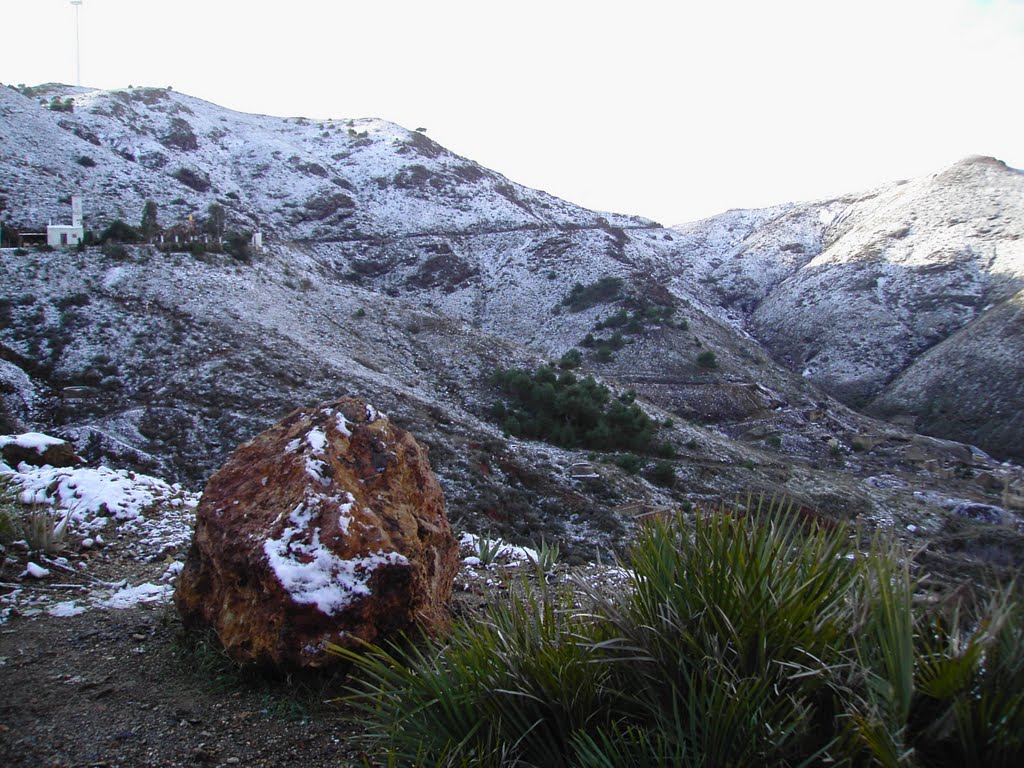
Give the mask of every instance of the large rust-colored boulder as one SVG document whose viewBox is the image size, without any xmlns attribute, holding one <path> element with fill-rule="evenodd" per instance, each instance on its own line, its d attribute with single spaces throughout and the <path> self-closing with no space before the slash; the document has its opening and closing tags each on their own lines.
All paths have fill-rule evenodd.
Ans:
<svg viewBox="0 0 1024 768">
<path fill-rule="evenodd" d="M 337 660 L 324 650 L 327 642 L 350 648 L 417 625 L 434 632 L 446 625 L 447 605 L 458 564 L 458 547 L 445 514 L 442 492 L 428 462 L 426 449 L 359 398 L 346 398 L 314 408 L 295 411 L 278 424 L 237 449 L 227 463 L 210 478 L 199 506 L 192 545 L 175 591 L 175 603 L 187 626 L 212 626 L 229 655 L 239 662 L 271 665 L 283 669 L 319 668 Z"/>
</svg>

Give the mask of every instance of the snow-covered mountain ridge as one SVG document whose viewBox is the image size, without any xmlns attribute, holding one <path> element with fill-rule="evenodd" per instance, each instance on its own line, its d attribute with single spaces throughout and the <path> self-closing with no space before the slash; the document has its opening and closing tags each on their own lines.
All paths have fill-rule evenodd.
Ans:
<svg viewBox="0 0 1024 768">
<path fill-rule="evenodd" d="M 84 196 L 86 221 L 96 226 L 115 218 L 136 222 L 147 199 L 157 201 L 165 227 L 204 213 L 209 202 L 224 205 L 229 223 L 284 240 L 365 238 L 416 233 L 595 225 L 600 216 L 541 192 L 529 189 L 451 153 L 422 134 L 376 119 L 314 121 L 237 113 L 166 89 L 146 88 L 100 91 L 54 86 L 35 89 L 31 99 L 9 88 L 0 89 L 0 111 L 5 127 L 3 143 L 6 205 L 23 223 L 68 218 L 67 206 L 61 200 L 74 192 Z M 41 107 L 55 94 L 74 98 L 74 112 L 55 112 Z M 650 225 L 642 219 L 606 215 L 619 225 Z"/>
<path fill-rule="evenodd" d="M 866 195 L 759 212 L 771 217 L 740 238 L 716 241 L 718 255 L 701 261 L 701 279 L 710 283 L 720 303 L 742 313 L 744 326 L 783 363 L 849 404 L 889 418 L 899 416 L 912 419 L 922 431 L 977 443 L 1002 456 L 1024 456 L 1024 343 L 1019 321 L 1024 285 L 1024 174 L 991 158 L 970 157 L 937 174 L 876 190 Z M 722 223 L 714 221 L 678 228 L 685 237 L 714 238 Z"/>
<path fill-rule="evenodd" d="M 0 221 L 26 232 L 69 217 L 68 195 L 83 195 L 87 226 L 98 232 L 116 217 L 136 224 L 148 199 L 157 203 L 162 227 L 203 216 L 213 201 L 225 208 L 229 228 L 263 231 L 266 248 L 246 264 L 225 255 L 159 251 L 151 246 L 49 253 L 5 249 L 0 260 L 0 387 L 10 428 L 31 427 L 68 435 L 85 452 L 197 485 L 239 444 L 293 408 L 350 393 L 367 395 L 427 443 L 456 517 L 518 536 L 539 528 L 566 542 L 611 542 L 631 523 L 628 511 L 687 501 L 711 502 L 751 490 L 787 494 L 804 506 L 897 522 L 928 517 L 908 489 L 937 482 L 936 494 L 983 501 L 988 492 L 965 486 L 948 489 L 949 478 L 877 479 L 906 469 L 905 451 L 963 459 L 972 453 L 854 413 L 829 397 L 821 385 L 849 400 L 844 384 L 890 360 L 882 387 L 950 341 L 971 346 L 975 327 L 995 339 L 982 348 L 1002 351 L 1020 343 L 1020 330 L 1004 319 L 1019 257 L 1017 174 L 988 160 L 970 160 L 955 172 L 834 200 L 737 211 L 668 230 L 644 219 L 593 212 L 527 188 L 449 152 L 420 133 L 375 120 L 316 121 L 243 115 L 162 88 L 98 92 L 50 85 L 27 95 L 0 87 Z M 505 437 L 489 413 L 498 394 L 489 381 L 495 367 L 537 364 L 576 350 L 583 374 L 594 374 L 620 395 L 633 388 L 647 412 L 665 425 L 658 436 L 674 446 L 677 483 L 668 491 L 620 469 L 611 458 Z M 965 251 L 994 254 L 971 261 L 979 300 L 971 311 L 941 308 L 952 274 L 915 267 L 899 285 L 901 306 L 933 296 L 940 309 L 918 324 L 941 338 L 924 357 L 916 337 L 889 333 L 884 320 L 900 316 L 888 303 L 876 317 L 843 312 L 859 295 L 843 281 L 874 232 L 898 232 L 912 212 L 921 223 L 900 238 L 927 267 L 939 239 Z M 564 303 L 574 285 L 611 277 L 623 281 L 615 294 L 576 308 Z M 932 233 L 950 200 L 960 194 L 967 225 Z M 1024 455 L 1014 436 L 993 435 L 983 446 L 1002 458 Z M 834 351 L 809 363 L 803 350 L 834 332 Z M 75 97 L 73 113 L 44 108 L 53 95 Z M 825 269 L 838 270 L 825 289 L 800 288 Z M 571 466 L 594 461 L 599 479 L 576 479 Z M 877 342 L 849 343 L 844 328 L 877 335 Z M 864 434 L 881 441 L 867 454 L 852 448 Z M 90 388 L 86 400 L 62 398 L 68 386 Z M 977 397 L 978 424 L 990 417 L 986 397 Z M 1000 385 L 1002 367 L 986 374 L 988 388 Z M 997 212 L 986 234 L 972 224 Z M 899 407 L 899 412 L 921 420 L 924 410 Z M 971 200 L 991 187 L 977 212 Z M 888 250 L 873 261 L 888 270 Z M 969 428 L 957 437 L 975 443 Z"/>
</svg>

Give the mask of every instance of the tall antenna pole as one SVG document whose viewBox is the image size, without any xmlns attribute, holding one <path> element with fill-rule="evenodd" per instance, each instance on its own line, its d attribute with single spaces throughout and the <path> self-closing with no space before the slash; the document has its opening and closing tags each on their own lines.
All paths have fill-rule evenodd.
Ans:
<svg viewBox="0 0 1024 768">
<path fill-rule="evenodd" d="M 83 0 L 70 0 L 71 5 L 75 6 L 75 49 L 76 71 L 76 85 L 80 87 L 81 83 L 80 54 L 79 25 L 79 10 Z"/>
</svg>

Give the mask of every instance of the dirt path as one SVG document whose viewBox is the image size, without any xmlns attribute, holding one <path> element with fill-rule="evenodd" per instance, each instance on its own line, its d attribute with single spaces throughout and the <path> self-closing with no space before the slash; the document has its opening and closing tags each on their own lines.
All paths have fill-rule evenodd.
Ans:
<svg viewBox="0 0 1024 768">
<path fill-rule="evenodd" d="M 73 617 L 14 617 L 0 628 L 0 765 L 38 768 L 55 766 L 104 768 L 146 766 L 343 766 L 359 763 L 359 756 L 341 709 L 317 701 L 331 692 L 286 683 L 244 682 L 205 645 L 191 651 L 181 637 L 180 624 L 171 606 L 142 604 L 125 610 L 92 610 Z"/>
</svg>

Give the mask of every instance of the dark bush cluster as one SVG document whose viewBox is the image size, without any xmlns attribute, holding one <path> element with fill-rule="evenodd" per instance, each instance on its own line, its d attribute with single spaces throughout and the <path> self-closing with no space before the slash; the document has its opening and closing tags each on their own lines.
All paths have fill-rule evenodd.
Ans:
<svg viewBox="0 0 1024 768">
<path fill-rule="evenodd" d="M 179 117 L 174 117 L 171 121 L 170 126 L 166 134 L 158 139 L 164 146 L 185 151 L 193 151 L 198 149 L 198 140 L 189 123 L 185 120 Z"/>
<path fill-rule="evenodd" d="M 57 96 L 53 96 L 48 106 L 51 111 L 62 112 L 74 112 L 74 101 L 72 97 L 67 97 L 62 100 Z"/>
<path fill-rule="evenodd" d="M 582 355 L 577 349 L 572 349 L 563 354 L 560 359 L 558 365 L 564 370 L 569 370 L 577 368 L 582 364 Z"/>
<path fill-rule="evenodd" d="M 171 175 L 176 180 L 195 191 L 202 193 L 208 191 L 211 186 L 211 182 L 204 174 L 185 167 L 181 167 Z"/>
<path fill-rule="evenodd" d="M 717 358 L 714 352 L 710 350 L 704 350 L 696 356 L 696 363 L 701 369 L 708 370 L 715 370 L 718 366 Z"/>
<path fill-rule="evenodd" d="M 621 296 L 624 283 L 623 278 L 606 276 L 586 286 L 578 282 L 574 284 L 568 295 L 562 300 L 561 304 L 573 312 L 579 312 L 601 303 L 607 303 L 618 300 Z"/>
<path fill-rule="evenodd" d="M 610 390 L 590 377 L 581 378 L 566 370 L 559 374 L 552 366 L 543 366 L 533 372 L 522 369 L 499 369 L 493 376 L 493 381 L 508 398 L 508 402 L 498 402 L 492 413 L 509 435 L 542 440 L 567 448 L 587 448 L 603 451 L 629 451 L 648 453 L 656 451 L 653 439 L 658 427 L 628 395 L 613 399 Z"/>
<path fill-rule="evenodd" d="M 659 305 L 641 301 L 639 307 L 631 312 L 623 308 L 606 318 L 598 322 L 594 327 L 595 332 L 605 329 L 621 329 L 628 334 L 640 334 L 648 325 L 669 323 L 675 310 L 672 306 Z"/>
<path fill-rule="evenodd" d="M 120 219 L 114 219 L 109 226 L 102 231 L 99 238 L 101 243 L 137 243 L 142 241 L 142 235 L 138 230 Z"/>
</svg>

